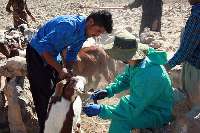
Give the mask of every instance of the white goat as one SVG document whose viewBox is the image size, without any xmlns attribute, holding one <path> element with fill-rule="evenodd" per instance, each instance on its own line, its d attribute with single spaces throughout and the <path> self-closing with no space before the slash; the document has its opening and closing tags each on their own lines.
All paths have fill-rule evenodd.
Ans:
<svg viewBox="0 0 200 133">
<path fill-rule="evenodd" d="M 65 80 L 60 81 L 56 86 L 55 93 L 52 97 L 50 101 L 48 112 L 48 117 L 45 123 L 45 128 L 44 133 L 67 133 L 76 131 L 76 133 L 80 133 L 81 132 L 80 127 L 80 118 L 82 107 L 82 103 L 81 99 L 79 95 L 80 94 L 84 91 L 84 87 L 86 83 L 86 79 L 80 76 L 76 76 L 71 78 L 69 82 Z"/>
</svg>

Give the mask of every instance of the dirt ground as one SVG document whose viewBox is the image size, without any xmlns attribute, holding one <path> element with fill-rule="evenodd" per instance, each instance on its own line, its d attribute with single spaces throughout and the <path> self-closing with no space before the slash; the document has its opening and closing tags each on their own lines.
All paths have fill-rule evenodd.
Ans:
<svg viewBox="0 0 200 133">
<path fill-rule="evenodd" d="M 30 26 L 35 28 L 42 24 L 47 20 L 53 17 L 58 15 L 71 14 L 83 14 L 88 15 L 93 9 L 81 9 L 77 8 L 77 3 L 81 3 L 86 5 L 115 6 L 122 6 L 128 3 L 128 0 L 89 0 L 85 1 L 81 0 L 52 0 L 27 0 L 27 3 L 30 10 L 36 18 L 37 23 L 30 21 Z M 165 0 L 164 2 L 162 22 L 162 34 L 168 42 L 177 47 L 179 46 L 179 38 L 180 32 L 184 25 L 190 13 L 190 7 L 186 0 Z M 137 35 L 139 30 L 140 21 L 141 15 L 141 8 L 130 10 L 110 10 L 113 15 L 114 21 L 114 26 L 116 29 L 126 27 L 131 27 L 133 30 L 133 34 Z M 109 121 L 105 121 L 95 117 L 93 118 L 89 118 L 82 114 L 82 129 L 87 133 L 107 133 L 109 125 Z M 12 25 L 12 15 L 10 15 L 5 11 L 5 7 L 8 0 L 0 0 L 0 29 L 4 29 L 8 26 Z M 113 104 L 119 101 L 117 97 L 112 99 L 105 99 L 99 103 Z M 107 84 L 103 81 L 103 79 L 99 87 L 105 86 L 103 85 Z"/>
</svg>

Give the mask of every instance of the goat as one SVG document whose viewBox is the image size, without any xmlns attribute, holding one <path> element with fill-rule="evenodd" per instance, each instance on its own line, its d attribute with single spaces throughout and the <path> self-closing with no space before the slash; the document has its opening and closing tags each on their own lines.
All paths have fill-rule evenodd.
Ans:
<svg viewBox="0 0 200 133">
<path fill-rule="evenodd" d="M 82 103 L 81 99 L 79 95 L 80 94 L 84 91 L 84 87 L 86 83 L 86 79 L 84 77 L 78 76 L 73 76 L 69 81 L 65 80 L 58 82 L 56 86 L 54 95 L 51 97 L 48 110 L 48 114 L 47 119 L 45 123 L 45 126 L 44 133 L 69 133 L 73 132 L 80 133 L 80 118 L 82 107 Z"/>
<path fill-rule="evenodd" d="M 87 87 L 85 88 L 96 88 L 101 79 L 101 74 L 103 75 L 107 82 L 111 82 L 112 78 L 112 74 L 110 71 L 111 69 L 109 68 L 113 66 L 109 65 L 110 61 L 110 59 L 104 50 L 104 49 L 98 46 L 89 46 L 91 47 L 86 47 L 81 49 L 78 54 L 78 59 L 73 68 L 74 72 L 76 75 L 80 75 L 86 77 L 88 81 Z M 63 50 L 61 56 L 62 56 L 62 60 L 65 61 L 66 50 Z M 92 57 L 96 60 L 94 62 L 88 59 L 87 57 Z M 95 78 L 95 83 L 92 79 L 93 75 Z M 93 82 L 94 83 L 92 87 L 90 86 Z M 66 62 L 63 63 L 66 64 Z"/>
<path fill-rule="evenodd" d="M 78 62 L 76 66 L 74 66 L 74 72 L 78 75 L 80 75 L 86 77 L 88 80 L 88 84 L 95 83 L 93 84 L 92 88 L 96 88 L 101 79 L 100 74 L 102 74 L 108 83 L 112 81 L 112 74 L 110 71 L 110 67 L 109 63 L 111 63 L 110 60 L 110 59 L 105 52 L 103 48 L 96 46 L 89 46 L 91 47 L 86 47 L 81 49 L 78 55 Z M 83 52 L 89 56 L 93 57 L 96 61 L 94 62 L 91 61 L 87 58 L 81 54 Z M 95 82 L 93 82 L 92 77 L 94 76 L 95 78 Z"/>
</svg>

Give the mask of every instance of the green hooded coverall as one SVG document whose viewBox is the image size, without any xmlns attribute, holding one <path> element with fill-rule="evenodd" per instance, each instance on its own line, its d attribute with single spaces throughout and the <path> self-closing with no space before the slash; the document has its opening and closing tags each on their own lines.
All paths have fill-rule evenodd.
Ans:
<svg viewBox="0 0 200 133">
<path fill-rule="evenodd" d="M 128 65 L 122 74 L 118 75 L 114 82 L 110 84 L 106 88 L 108 93 L 108 97 L 111 97 L 120 92 L 124 90 L 129 89 L 130 95 L 125 96 L 121 97 L 120 102 L 115 105 L 101 105 L 101 111 L 99 115 L 102 119 L 111 119 L 111 123 L 109 133 L 129 133 L 134 128 L 154 128 L 161 127 L 167 123 L 171 120 L 172 109 L 173 103 L 173 94 L 171 82 L 167 73 L 162 64 L 165 64 L 167 60 L 167 56 L 165 52 L 160 52 L 150 48 L 147 56 L 143 62 L 135 66 Z"/>
</svg>

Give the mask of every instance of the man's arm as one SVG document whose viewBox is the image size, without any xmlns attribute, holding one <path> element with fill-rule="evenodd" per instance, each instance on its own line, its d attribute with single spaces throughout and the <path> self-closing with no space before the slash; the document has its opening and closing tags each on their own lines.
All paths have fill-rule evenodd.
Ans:
<svg viewBox="0 0 200 133">
<path fill-rule="evenodd" d="M 62 59 L 63 67 L 67 68 L 68 71 L 72 72 L 73 71 L 73 67 L 76 62 L 74 61 L 68 61 L 67 63 L 66 57 L 67 53 L 67 49 L 64 49 L 61 54 Z"/>
<path fill-rule="evenodd" d="M 66 38 L 67 38 L 71 37 L 73 32 L 75 28 L 74 25 L 68 22 L 61 22 L 49 33 L 38 42 L 36 47 L 39 54 L 43 56 L 43 57 L 49 65 L 50 65 L 57 70 L 56 71 L 59 73 L 61 80 L 64 77 L 70 77 L 69 71 L 67 71 L 67 69 L 56 61 L 54 55 L 53 55 L 56 49 L 56 45 L 61 45 L 65 46 L 66 40 L 65 42 Z M 68 52 L 67 55 L 69 54 Z"/>
<path fill-rule="evenodd" d="M 65 42 L 64 42 L 66 35 L 64 35 L 68 33 L 68 31 L 66 30 L 69 30 L 67 26 L 67 29 L 65 27 L 65 23 L 60 23 L 62 24 L 57 25 L 54 30 L 53 30 L 39 41 L 38 46 L 37 44 L 38 49 L 38 53 L 44 58 L 46 62 L 54 68 L 58 72 L 61 79 L 66 76 L 67 76 L 67 69 L 57 62 L 54 58 L 52 54 L 54 50 L 54 45 L 52 44 L 59 44 L 57 43 L 64 45 Z"/>
<path fill-rule="evenodd" d="M 70 78 L 72 75 L 73 74 L 69 71 L 71 70 L 65 69 L 67 68 L 63 66 L 56 61 L 55 61 L 53 57 L 50 53 L 51 52 L 44 52 L 42 55 L 42 56 L 48 64 L 52 66 L 58 73 L 59 75 L 59 77 L 61 80 L 65 78 Z"/>
<path fill-rule="evenodd" d="M 51 52 L 44 52 L 42 55 L 42 56 L 48 64 L 52 66 L 58 73 L 62 70 L 62 65 L 61 65 L 56 61 L 55 61 L 53 57 L 50 53 Z"/>
<path fill-rule="evenodd" d="M 13 11 L 10 9 L 13 3 L 13 0 L 9 0 L 6 6 L 6 11 L 10 13 Z"/>
<path fill-rule="evenodd" d="M 179 64 L 183 62 L 185 59 L 190 57 L 193 53 L 196 48 L 200 43 L 200 25 L 199 23 L 200 19 L 199 19 L 196 17 L 190 17 L 188 20 L 186 27 L 185 25 L 185 30 L 181 39 L 181 42 L 180 47 L 176 53 L 174 55 L 168 62 L 165 66 L 168 69 L 170 69 Z"/>
<path fill-rule="evenodd" d="M 124 90 L 129 89 L 130 85 L 130 82 L 129 75 L 130 77 L 129 72 L 129 66 L 127 66 L 125 70 L 122 74 L 120 74 L 115 78 L 114 82 L 110 83 L 105 89 L 106 89 L 108 93 L 108 97 L 110 97 L 115 96 L 113 95 L 121 92 Z"/>
</svg>

